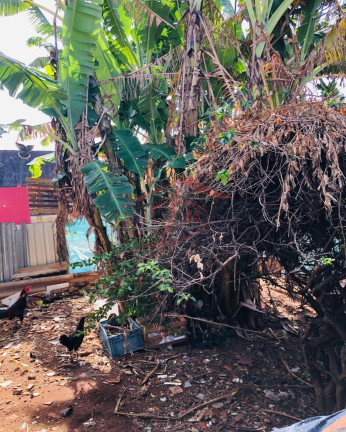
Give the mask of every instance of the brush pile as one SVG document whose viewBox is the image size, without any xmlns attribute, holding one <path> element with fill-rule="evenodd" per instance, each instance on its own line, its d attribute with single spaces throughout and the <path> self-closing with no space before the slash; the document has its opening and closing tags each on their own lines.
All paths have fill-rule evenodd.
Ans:
<svg viewBox="0 0 346 432">
<path fill-rule="evenodd" d="M 188 293 L 203 299 L 210 317 L 221 313 L 233 318 L 241 300 L 247 305 L 259 305 L 259 279 L 278 284 L 290 293 L 299 294 L 317 313 L 304 339 L 305 355 L 321 409 L 326 412 L 343 408 L 346 376 L 346 328 L 344 319 L 346 266 L 345 252 L 346 240 L 345 184 L 346 172 L 346 117 L 340 112 L 319 102 L 301 102 L 287 105 L 273 111 L 261 111 L 215 121 L 207 132 L 205 153 L 195 164 L 189 177 L 185 177 L 176 189 L 173 203 L 174 217 L 171 217 L 169 230 L 165 229 L 164 240 L 167 247 L 161 257 L 165 265 L 169 265 L 174 276 L 177 291 Z M 286 277 L 277 279 L 277 264 Z M 210 293 L 209 300 L 205 300 L 205 292 Z"/>
</svg>

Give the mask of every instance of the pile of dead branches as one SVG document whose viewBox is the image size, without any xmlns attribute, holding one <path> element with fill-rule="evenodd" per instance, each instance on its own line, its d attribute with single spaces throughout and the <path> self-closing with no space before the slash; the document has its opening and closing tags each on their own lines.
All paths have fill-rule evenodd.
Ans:
<svg viewBox="0 0 346 432">
<path fill-rule="evenodd" d="M 321 103 L 302 102 L 285 106 L 273 111 L 263 111 L 215 121 L 207 133 L 205 153 L 193 167 L 189 175 L 177 183 L 170 209 L 169 229 L 165 227 L 161 258 L 165 265 L 170 267 L 174 276 L 177 291 L 189 293 L 202 300 L 205 308 L 204 315 L 236 317 L 240 301 L 252 306 L 259 305 L 258 281 L 263 278 L 272 283 L 279 284 L 290 293 L 298 294 L 315 309 L 317 315 L 304 339 L 306 359 L 321 407 L 324 411 L 343 408 L 346 376 L 345 355 L 346 329 L 344 317 L 346 295 L 343 281 L 346 277 L 345 238 L 346 118 L 340 112 Z M 271 263 L 279 263 L 285 274 L 284 278 L 275 278 Z M 254 320 L 246 325 L 257 325 Z"/>
</svg>

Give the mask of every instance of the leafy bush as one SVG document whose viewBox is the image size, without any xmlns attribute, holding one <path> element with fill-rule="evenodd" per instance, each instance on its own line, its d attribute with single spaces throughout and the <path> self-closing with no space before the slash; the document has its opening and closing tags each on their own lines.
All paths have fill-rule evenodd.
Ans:
<svg viewBox="0 0 346 432">
<path fill-rule="evenodd" d="M 99 272 L 101 272 L 101 276 L 89 293 L 89 303 L 94 302 L 97 298 L 101 297 L 106 299 L 106 304 L 92 314 L 91 318 L 97 321 L 104 317 L 111 307 L 118 301 L 121 311 L 121 316 L 123 320 L 131 316 L 145 317 L 152 314 L 161 307 L 164 308 L 164 303 L 173 291 L 173 285 L 172 276 L 169 270 L 165 268 L 161 268 L 157 260 L 148 257 L 148 246 L 143 242 L 139 242 L 135 240 L 131 240 L 125 244 L 113 247 L 111 252 L 95 256 L 87 260 L 71 264 L 73 268 L 88 265 L 96 265 Z M 166 293 L 166 297 L 161 295 Z"/>
</svg>

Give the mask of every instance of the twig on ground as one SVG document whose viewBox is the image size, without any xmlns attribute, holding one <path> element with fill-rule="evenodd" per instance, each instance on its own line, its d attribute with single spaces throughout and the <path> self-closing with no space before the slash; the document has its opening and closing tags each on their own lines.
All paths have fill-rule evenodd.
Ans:
<svg viewBox="0 0 346 432">
<path fill-rule="evenodd" d="M 158 368 L 160 364 L 160 362 L 157 358 L 156 363 L 155 367 L 145 376 L 146 377 L 142 380 L 141 385 L 142 386 L 143 386 L 151 376 L 155 373 Z"/>
<path fill-rule="evenodd" d="M 302 419 L 296 417 L 285 413 L 273 410 L 263 409 L 262 410 L 263 412 L 270 413 L 274 414 L 279 415 L 290 418 L 297 421 L 302 421 Z"/>
<path fill-rule="evenodd" d="M 193 376 L 193 378 L 192 382 L 196 382 L 199 379 L 205 376 L 206 375 L 210 374 L 216 371 L 212 370 L 208 370 L 210 371 L 206 371 L 195 376 Z"/>
<path fill-rule="evenodd" d="M 263 336 L 263 331 L 259 331 L 248 329 L 243 328 L 223 323 L 220 323 L 209 320 L 203 318 L 199 318 L 187 315 L 180 315 L 183 317 L 189 319 L 204 322 L 213 325 L 222 327 L 226 327 L 231 328 L 235 330 L 238 330 L 252 333 L 257 334 L 262 334 Z"/>
<path fill-rule="evenodd" d="M 289 373 L 290 374 L 305 385 L 311 388 L 315 387 L 311 384 L 305 381 L 292 372 L 289 368 L 286 362 L 282 359 L 281 360 L 286 369 Z"/>
<path fill-rule="evenodd" d="M 114 409 L 114 413 L 117 413 L 122 399 L 124 395 L 128 389 L 128 387 L 125 387 L 119 397 L 115 407 Z"/>
<path fill-rule="evenodd" d="M 192 412 L 196 410 L 198 410 L 213 403 L 217 402 L 220 400 L 235 396 L 239 389 L 236 389 L 229 395 L 220 396 L 211 400 L 207 401 L 203 403 L 193 407 L 178 415 L 176 418 L 178 420 L 182 419 L 184 417 Z"/>
<path fill-rule="evenodd" d="M 174 355 L 167 357 L 165 357 L 164 360 L 167 361 L 180 357 L 186 355 L 185 353 L 181 353 L 179 354 Z"/>
<path fill-rule="evenodd" d="M 161 416 L 153 414 L 143 413 L 139 413 L 123 412 L 117 411 L 119 412 L 113 412 L 117 415 L 120 415 L 129 417 L 146 418 L 154 419 L 159 420 L 173 420 L 177 418 L 166 416 Z"/>
<path fill-rule="evenodd" d="M 182 418 L 196 410 L 198 410 L 213 403 L 220 401 L 220 400 L 229 398 L 235 396 L 239 389 L 236 389 L 229 395 L 220 396 L 195 406 L 183 412 L 178 415 L 173 417 L 169 416 L 162 416 L 153 414 L 143 413 L 120 412 L 115 412 L 115 414 L 120 415 L 131 417 L 150 418 L 158 420 L 181 420 Z"/>
</svg>

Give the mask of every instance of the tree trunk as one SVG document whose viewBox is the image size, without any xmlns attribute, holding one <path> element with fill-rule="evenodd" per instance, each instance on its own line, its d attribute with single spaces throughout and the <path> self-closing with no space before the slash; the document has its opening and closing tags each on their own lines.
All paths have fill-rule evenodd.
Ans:
<svg viewBox="0 0 346 432">
<path fill-rule="evenodd" d="M 200 104 L 201 86 L 201 57 L 202 53 L 200 49 L 201 43 L 201 34 L 200 27 L 203 16 L 202 12 L 203 4 L 203 0 L 190 0 L 188 20 L 185 29 L 185 39 L 186 43 L 184 55 L 183 74 L 184 78 L 183 83 L 182 112 L 182 129 L 180 132 L 176 150 L 177 154 L 184 154 L 186 150 L 184 140 L 184 136 L 196 136 L 198 128 L 198 109 Z"/>
</svg>

